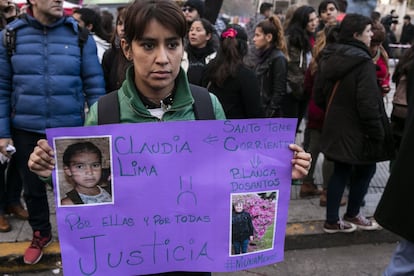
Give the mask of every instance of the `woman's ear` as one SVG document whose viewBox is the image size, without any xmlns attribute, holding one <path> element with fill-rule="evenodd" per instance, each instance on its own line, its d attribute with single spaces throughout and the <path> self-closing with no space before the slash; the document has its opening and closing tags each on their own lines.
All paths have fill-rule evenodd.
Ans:
<svg viewBox="0 0 414 276">
<path fill-rule="evenodd" d="M 268 43 L 271 43 L 273 39 L 273 35 L 270 33 L 268 34 L 267 35 L 266 33 L 265 38 Z"/>
<path fill-rule="evenodd" d="M 127 41 L 123 38 L 122 38 L 120 42 L 120 45 L 124 55 L 128 61 L 132 61 L 132 52 L 131 47 Z"/>
<path fill-rule="evenodd" d="M 356 32 L 353 34 L 353 36 L 356 40 L 357 39 L 361 36 Z"/>
</svg>

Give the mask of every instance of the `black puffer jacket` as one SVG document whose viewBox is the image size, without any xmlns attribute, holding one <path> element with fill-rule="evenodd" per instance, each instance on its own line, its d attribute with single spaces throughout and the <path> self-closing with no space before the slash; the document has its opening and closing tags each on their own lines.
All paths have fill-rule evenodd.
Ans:
<svg viewBox="0 0 414 276">
<path fill-rule="evenodd" d="M 389 125 L 382 98 L 377 84 L 375 66 L 372 61 L 368 48 L 362 43 L 356 40 L 343 43 L 336 43 L 328 45 L 322 53 L 322 57 L 318 66 L 319 70 L 316 81 L 314 95 L 316 104 L 327 110 L 322 133 L 321 142 L 322 151 L 328 159 L 351 164 L 366 164 L 389 159 L 392 149 L 383 147 L 391 138 Z M 334 85 L 339 80 L 339 85 L 329 108 L 327 107 Z"/>
</svg>

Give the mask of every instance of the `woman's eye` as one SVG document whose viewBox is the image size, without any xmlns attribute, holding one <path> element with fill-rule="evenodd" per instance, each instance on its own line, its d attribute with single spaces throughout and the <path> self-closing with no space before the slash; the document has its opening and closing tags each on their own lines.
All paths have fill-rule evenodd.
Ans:
<svg viewBox="0 0 414 276">
<path fill-rule="evenodd" d="M 150 50 L 154 49 L 155 45 L 154 47 L 154 44 L 148 43 L 143 43 L 142 46 L 145 50 Z"/>
<path fill-rule="evenodd" d="M 171 42 L 173 43 L 169 43 L 168 46 L 169 49 L 176 49 L 179 45 L 179 43 L 177 42 Z"/>
</svg>

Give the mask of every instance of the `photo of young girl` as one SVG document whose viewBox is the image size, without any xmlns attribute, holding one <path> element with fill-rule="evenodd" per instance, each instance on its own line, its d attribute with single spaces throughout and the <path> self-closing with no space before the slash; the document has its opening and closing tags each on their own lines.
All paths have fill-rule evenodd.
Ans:
<svg viewBox="0 0 414 276">
<path fill-rule="evenodd" d="M 98 146 L 89 139 L 82 140 L 78 139 L 73 143 L 67 145 L 62 155 L 62 161 L 63 175 L 61 171 L 59 174 L 63 176 L 59 183 L 59 188 L 61 197 L 60 205 L 68 205 L 87 204 L 92 205 L 106 203 L 113 203 L 110 168 L 103 168 L 104 159 L 102 151 Z M 70 182 L 69 191 L 67 184 L 63 181 Z M 107 144 L 109 148 L 109 141 Z"/>
</svg>

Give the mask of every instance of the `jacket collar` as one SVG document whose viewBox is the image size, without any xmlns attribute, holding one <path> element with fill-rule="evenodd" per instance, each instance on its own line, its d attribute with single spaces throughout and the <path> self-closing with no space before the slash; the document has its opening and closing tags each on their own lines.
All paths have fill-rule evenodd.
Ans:
<svg viewBox="0 0 414 276">
<path fill-rule="evenodd" d="M 24 15 L 23 14 L 22 19 L 27 21 L 29 25 L 39 29 L 48 28 L 54 28 L 63 24 L 67 25 L 72 27 L 75 32 L 77 33 L 79 29 L 76 21 L 73 17 L 63 16 L 51 24 L 46 26 L 41 23 L 34 17 L 31 9 L 28 9 L 28 13 Z"/>
<path fill-rule="evenodd" d="M 120 89 L 122 93 L 126 96 L 131 107 L 137 112 L 142 114 L 151 115 L 147 109 L 139 96 L 138 92 L 135 85 L 134 78 L 134 69 L 133 65 L 127 69 L 126 78 L 122 85 Z M 175 86 L 176 86 L 176 90 L 173 103 L 170 110 L 175 111 L 183 108 L 189 105 L 193 104 L 194 100 L 192 96 L 186 74 L 181 68 L 178 77 L 177 75 Z"/>
</svg>

